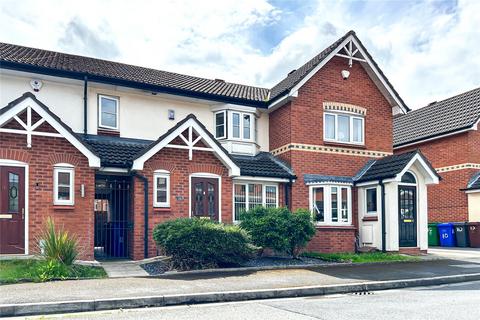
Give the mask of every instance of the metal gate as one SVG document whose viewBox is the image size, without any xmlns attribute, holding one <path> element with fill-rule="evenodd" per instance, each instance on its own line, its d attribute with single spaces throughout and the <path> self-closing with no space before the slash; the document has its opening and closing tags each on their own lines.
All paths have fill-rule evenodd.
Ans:
<svg viewBox="0 0 480 320">
<path fill-rule="evenodd" d="M 133 228 L 132 199 L 131 177 L 113 176 L 96 176 L 95 185 L 95 203 L 94 207 L 95 215 L 95 234 L 94 238 L 95 256 L 97 259 L 120 258 L 128 258 L 130 255 L 130 251 Z"/>
</svg>

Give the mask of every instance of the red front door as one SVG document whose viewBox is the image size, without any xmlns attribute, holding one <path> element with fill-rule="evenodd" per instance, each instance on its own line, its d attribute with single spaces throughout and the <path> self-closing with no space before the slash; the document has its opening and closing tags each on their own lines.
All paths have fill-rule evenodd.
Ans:
<svg viewBox="0 0 480 320">
<path fill-rule="evenodd" d="M 191 193 L 192 217 L 207 218 L 215 221 L 219 221 L 218 190 L 218 179 L 212 178 L 202 178 L 192 177 Z"/>
<path fill-rule="evenodd" d="M 25 252 L 25 194 L 25 169 L 20 167 L 14 167 L 0 166 L 0 254 L 24 254 Z"/>
</svg>

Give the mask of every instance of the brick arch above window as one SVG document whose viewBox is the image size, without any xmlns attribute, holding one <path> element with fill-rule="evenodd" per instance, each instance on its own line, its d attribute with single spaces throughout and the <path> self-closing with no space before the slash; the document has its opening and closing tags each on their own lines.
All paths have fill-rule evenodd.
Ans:
<svg viewBox="0 0 480 320">
<path fill-rule="evenodd" d="M 197 173 L 199 172 L 216 174 L 217 175 L 222 176 L 227 174 L 224 167 L 218 165 L 212 164 L 192 164 L 190 165 L 189 166 L 189 172 L 192 173 Z"/>
<path fill-rule="evenodd" d="M 79 160 L 77 156 L 71 154 L 63 153 L 55 153 L 49 156 L 49 163 L 54 166 L 60 163 L 66 163 L 71 165 L 75 167 L 79 166 Z"/>
<path fill-rule="evenodd" d="M 13 160 L 25 163 L 29 163 L 31 159 L 31 154 L 25 151 L 20 150 L 6 149 L 1 149 L 0 152 L 0 159 Z"/>
<path fill-rule="evenodd" d="M 324 102 L 323 104 L 323 108 L 324 110 L 333 111 L 348 112 L 355 113 L 359 115 L 365 116 L 367 112 L 367 109 L 363 107 L 345 103 L 335 102 Z"/>
<path fill-rule="evenodd" d="M 175 171 L 176 167 L 174 164 L 170 163 L 160 160 L 151 160 L 153 161 L 148 161 L 145 165 L 145 167 L 152 171 L 159 170 L 163 170 L 167 171 L 171 173 Z"/>
</svg>

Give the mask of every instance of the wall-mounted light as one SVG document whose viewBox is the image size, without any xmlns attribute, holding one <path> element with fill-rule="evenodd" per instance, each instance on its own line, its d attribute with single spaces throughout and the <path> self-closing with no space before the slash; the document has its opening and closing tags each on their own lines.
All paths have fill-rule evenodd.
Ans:
<svg viewBox="0 0 480 320">
<path fill-rule="evenodd" d="M 81 184 L 80 193 L 81 193 L 81 197 L 84 198 L 85 196 L 85 185 L 83 184 Z"/>
<path fill-rule="evenodd" d="M 168 112 L 168 119 L 171 120 L 175 120 L 175 111 L 173 109 L 169 109 Z"/>
<path fill-rule="evenodd" d="M 350 74 L 351 73 L 347 70 L 342 70 L 341 73 L 343 79 L 346 80 L 349 78 Z"/>
</svg>

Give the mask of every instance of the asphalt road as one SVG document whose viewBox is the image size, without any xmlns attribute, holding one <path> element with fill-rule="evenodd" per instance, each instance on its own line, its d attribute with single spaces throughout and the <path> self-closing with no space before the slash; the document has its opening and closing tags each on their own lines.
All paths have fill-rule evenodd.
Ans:
<svg viewBox="0 0 480 320">
<path fill-rule="evenodd" d="M 373 292 L 365 294 L 354 294 L 286 299 L 266 300 L 232 303 L 224 303 L 144 309 L 120 310 L 79 314 L 58 315 L 29 318 L 27 319 L 93 319 L 145 319 L 206 320 L 275 319 L 290 320 L 324 319 L 436 319 L 480 319 L 480 281 L 449 285 Z"/>
</svg>

